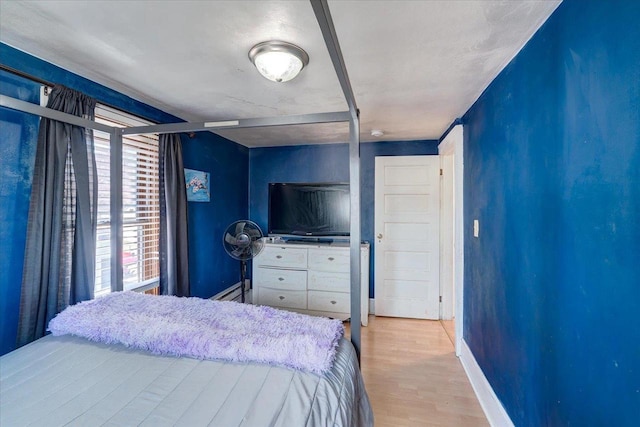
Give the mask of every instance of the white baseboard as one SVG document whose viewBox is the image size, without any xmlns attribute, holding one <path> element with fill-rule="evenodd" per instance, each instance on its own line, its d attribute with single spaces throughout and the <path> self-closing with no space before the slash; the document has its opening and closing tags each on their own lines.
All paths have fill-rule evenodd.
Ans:
<svg viewBox="0 0 640 427">
<path fill-rule="evenodd" d="M 236 282 L 235 284 L 213 296 L 209 299 L 215 300 L 228 301 L 240 301 L 240 282 Z M 245 279 L 245 290 L 248 290 L 250 284 L 249 279 Z M 245 300 L 250 297 L 250 291 L 245 291 Z M 248 299 L 249 303 L 252 300 Z"/>
<path fill-rule="evenodd" d="M 369 300 L 369 314 L 374 315 L 375 315 L 375 299 L 371 298 Z"/>
<path fill-rule="evenodd" d="M 491 426 L 500 427 L 513 427 L 514 425 L 489 383 L 467 344 L 463 338 L 461 346 L 460 359 L 464 369 L 470 381 L 476 395 Z"/>
</svg>

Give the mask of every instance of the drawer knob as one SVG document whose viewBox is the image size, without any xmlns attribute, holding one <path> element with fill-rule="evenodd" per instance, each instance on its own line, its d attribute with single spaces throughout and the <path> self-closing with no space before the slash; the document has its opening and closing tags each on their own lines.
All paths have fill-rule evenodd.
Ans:
<svg viewBox="0 0 640 427">
<path fill-rule="evenodd" d="M 328 259 L 329 261 L 333 261 L 334 259 L 334 257 L 329 257 Z"/>
<path fill-rule="evenodd" d="M 330 301 L 331 303 L 332 304 L 336 305 L 334 304 L 338 303 L 334 300 Z"/>
<path fill-rule="evenodd" d="M 280 277 L 277 279 L 280 281 L 284 281 L 284 278 Z"/>
<path fill-rule="evenodd" d="M 281 259 L 283 257 L 281 255 L 277 255 L 276 257 L 277 259 Z"/>
<path fill-rule="evenodd" d="M 284 300 L 286 298 L 283 296 L 279 296 L 280 301 L 281 300 Z"/>
</svg>

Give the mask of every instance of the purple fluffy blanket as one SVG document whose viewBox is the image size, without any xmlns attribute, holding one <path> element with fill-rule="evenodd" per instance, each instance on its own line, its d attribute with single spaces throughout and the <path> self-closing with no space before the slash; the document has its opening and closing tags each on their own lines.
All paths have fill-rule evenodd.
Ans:
<svg viewBox="0 0 640 427">
<path fill-rule="evenodd" d="M 50 321 L 49 328 L 53 335 L 70 334 L 105 343 L 120 343 L 126 346 L 145 350 L 156 354 L 186 356 L 201 359 L 218 359 L 241 362 L 254 362 L 287 367 L 322 374 L 331 368 L 339 341 L 345 331 L 341 321 L 278 310 L 270 307 L 208 300 L 199 298 L 181 298 L 170 296 L 154 296 L 131 292 L 116 292 L 90 301 L 86 301 L 67 308 Z"/>
</svg>

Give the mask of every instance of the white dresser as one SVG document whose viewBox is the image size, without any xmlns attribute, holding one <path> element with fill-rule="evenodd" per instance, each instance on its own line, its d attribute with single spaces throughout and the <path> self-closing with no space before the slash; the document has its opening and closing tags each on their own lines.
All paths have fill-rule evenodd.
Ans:
<svg viewBox="0 0 640 427">
<path fill-rule="evenodd" d="M 325 316 L 345 320 L 350 317 L 350 251 L 348 243 L 335 243 L 328 245 L 308 243 L 308 244 L 266 243 L 264 249 L 253 261 L 253 287 L 254 303 L 276 307 L 308 314 Z M 361 322 L 365 327 L 368 323 L 369 285 L 369 244 L 361 244 Z"/>
</svg>

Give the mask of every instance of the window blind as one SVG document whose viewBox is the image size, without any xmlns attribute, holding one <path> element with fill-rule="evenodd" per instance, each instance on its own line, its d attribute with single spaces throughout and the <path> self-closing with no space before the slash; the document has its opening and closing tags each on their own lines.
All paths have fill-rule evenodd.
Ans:
<svg viewBox="0 0 640 427">
<path fill-rule="evenodd" d="M 123 288 L 127 290 L 157 285 L 159 274 L 159 182 L 158 159 L 158 135 L 124 135 L 122 142 L 122 167 L 123 183 L 122 187 L 123 245 L 122 259 L 123 267 Z M 109 135 L 95 130 L 94 137 L 98 175 L 98 218 L 96 246 L 96 295 L 110 292 L 111 287 L 110 192 L 110 148 Z M 149 125 L 153 123 L 115 109 L 98 104 L 95 111 L 96 121 L 115 127 L 125 127 Z"/>
</svg>

